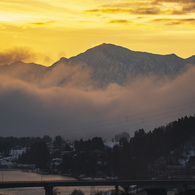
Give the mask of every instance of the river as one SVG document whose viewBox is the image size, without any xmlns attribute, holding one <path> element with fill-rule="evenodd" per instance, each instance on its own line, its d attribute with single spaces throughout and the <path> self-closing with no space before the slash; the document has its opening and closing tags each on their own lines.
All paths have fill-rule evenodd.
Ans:
<svg viewBox="0 0 195 195">
<path fill-rule="evenodd" d="M 0 170 L 0 181 L 38 181 L 43 180 L 41 181 L 48 180 L 75 180 L 74 178 L 57 175 L 50 175 L 46 174 L 46 175 L 30 172 L 19 170 Z M 56 190 L 57 194 L 64 195 L 69 195 L 75 189 L 79 189 L 83 191 L 85 195 L 89 195 L 95 192 L 106 191 L 113 189 L 115 188 L 109 187 L 99 186 L 101 187 L 57 187 L 53 189 Z M 45 192 L 44 188 L 11 188 L 9 189 L 0 189 L 0 195 L 43 195 L 46 193 Z"/>
</svg>

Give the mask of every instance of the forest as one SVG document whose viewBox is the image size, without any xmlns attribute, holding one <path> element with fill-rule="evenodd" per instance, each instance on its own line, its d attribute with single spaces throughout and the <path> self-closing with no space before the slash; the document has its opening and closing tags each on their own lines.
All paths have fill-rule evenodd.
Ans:
<svg viewBox="0 0 195 195">
<path fill-rule="evenodd" d="M 111 178 L 116 177 L 122 179 L 135 179 L 168 177 L 165 173 L 166 167 L 169 165 L 181 165 L 181 159 L 184 158 L 182 147 L 184 149 L 187 145 L 195 148 L 195 144 L 194 140 L 195 136 L 195 120 L 194 116 L 186 116 L 164 126 L 156 128 L 154 130 L 147 132 L 143 129 L 136 130 L 132 137 L 126 132 L 117 134 L 112 140 L 115 144 L 112 148 L 106 145 L 101 137 L 96 137 L 86 140 L 83 139 L 71 141 L 59 135 L 53 138 L 47 135 L 41 138 L 39 137 L 0 137 L 0 150 L 1 158 L 9 156 L 12 149 L 16 147 L 21 148 L 25 147 L 26 151 L 19 155 L 16 164 L 34 164 L 39 170 L 50 173 L 55 173 L 66 174 L 77 177 L 92 177 Z M 185 165 L 182 165 L 185 169 L 189 169 L 189 165 L 193 167 L 194 163 L 189 164 L 189 159 L 186 159 Z"/>
</svg>

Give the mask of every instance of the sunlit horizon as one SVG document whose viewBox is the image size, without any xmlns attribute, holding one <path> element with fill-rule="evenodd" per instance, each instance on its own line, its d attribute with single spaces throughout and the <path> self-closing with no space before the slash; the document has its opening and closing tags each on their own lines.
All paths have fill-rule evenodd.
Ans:
<svg viewBox="0 0 195 195">
<path fill-rule="evenodd" d="M 51 1 L 51 0 L 22 1 L 14 0 L 4 0 L 0 2 L 1 9 L 0 14 L 0 28 L 1 54 L 15 50 L 22 50 L 32 54 L 29 58 L 24 59 L 28 62 L 35 62 L 49 66 L 61 57 L 69 58 L 87 50 L 92 47 L 104 43 L 109 43 L 125 47 L 134 51 L 141 51 L 158 54 L 167 54 L 174 53 L 183 58 L 187 58 L 195 54 L 195 50 L 194 46 L 195 40 L 194 36 L 195 32 L 195 16 L 194 1 L 178 0 L 134 0 L 130 2 L 125 0 L 116 0 L 111 2 L 107 1 L 85 0 L 80 1 L 76 0 L 72 1 L 62 0 Z"/>
</svg>

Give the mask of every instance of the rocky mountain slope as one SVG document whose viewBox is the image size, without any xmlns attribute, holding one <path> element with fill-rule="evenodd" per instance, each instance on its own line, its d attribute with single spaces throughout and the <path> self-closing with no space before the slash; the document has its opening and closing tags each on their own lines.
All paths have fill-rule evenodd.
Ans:
<svg viewBox="0 0 195 195">
<path fill-rule="evenodd" d="M 195 56 L 185 59 L 179 57 L 174 54 L 164 55 L 160 55 L 143 52 L 138 52 L 129 50 L 129 49 L 111 44 L 105 44 L 105 43 L 88 50 L 87 51 L 69 59 L 62 58 L 52 66 L 54 67 L 61 63 L 66 64 L 76 65 L 80 65 L 83 67 L 90 67 L 93 69 L 92 78 L 102 82 L 106 85 L 110 83 L 124 84 L 128 77 L 144 76 L 153 74 L 159 76 L 165 76 L 174 77 L 186 70 L 188 64 L 195 64 Z"/>
<path fill-rule="evenodd" d="M 90 77 L 94 80 L 99 83 L 100 86 L 106 86 L 111 83 L 116 83 L 120 85 L 124 85 L 128 77 L 133 78 L 139 76 L 143 76 L 156 75 L 162 77 L 167 76 L 173 78 L 183 72 L 190 66 L 187 65 L 191 64 L 195 65 L 195 56 L 185 59 L 179 57 L 174 54 L 164 55 L 160 55 L 143 52 L 132 51 L 126 48 L 118 46 L 111 44 L 105 44 L 105 43 L 90 49 L 76 56 L 69 58 L 62 58 L 51 66 L 47 67 L 42 66 L 31 63 L 32 64 L 26 64 L 22 62 L 17 62 L 13 64 L 0 67 L 0 73 L 4 73 L 11 76 L 28 81 L 33 82 L 39 82 L 49 74 L 51 76 L 53 72 L 59 72 L 55 70 L 60 68 L 60 77 L 56 85 L 64 84 L 69 76 L 65 67 L 82 67 L 83 70 L 90 69 L 91 73 Z"/>
<path fill-rule="evenodd" d="M 33 63 L 25 63 L 21 61 L 18 61 L 14 63 L 9 65 L 0 66 L 0 75 L 5 75 L 18 79 L 26 81 L 31 83 L 35 83 L 40 81 L 43 76 L 47 71 L 48 68 L 44 66 Z"/>
</svg>

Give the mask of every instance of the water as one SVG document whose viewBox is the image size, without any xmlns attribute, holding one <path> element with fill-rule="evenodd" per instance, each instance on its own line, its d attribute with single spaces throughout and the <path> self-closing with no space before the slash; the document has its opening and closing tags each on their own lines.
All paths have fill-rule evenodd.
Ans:
<svg viewBox="0 0 195 195">
<path fill-rule="evenodd" d="M 35 173 L 25 171 L 17 170 L 1 170 L 0 173 L 0 181 L 38 181 L 43 180 L 41 181 L 50 180 L 75 180 L 74 178 L 56 175 L 46 175 Z M 79 189 L 83 191 L 85 195 L 89 195 L 93 192 L 107 191 L 115 188 L 113 187 L 97 186 L 99 187 L 56 187 L 55 190 L 61 195 L 69 195 L 75 189 Z M 4 189 L 0 189 L 0 195 L 44 195 L 45 193 L 45 191 L 43 187 L 41 188 L 16 188 Z"/>
</svg>

